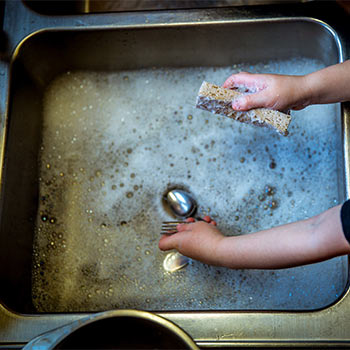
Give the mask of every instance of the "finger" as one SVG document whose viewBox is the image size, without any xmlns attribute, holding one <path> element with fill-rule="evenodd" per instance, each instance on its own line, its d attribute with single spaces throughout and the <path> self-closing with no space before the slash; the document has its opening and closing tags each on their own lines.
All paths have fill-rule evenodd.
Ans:
<svg viewBox="0 0 350 350">
<path fill-rule="evenodd" d="M 216 221 L 211 221 L 210 224 L 214 225 L 212 226 L 217 226 L 217 225 Z"/>
<path fill-rule="evenodd" d="M 211 220 L 210 216 L 204 216 L 203 219 L 205 222 L 210 223 L 211 221 Z"/>
<path fill-rule="evenodd" d="M 295 106 L 292 106 L 291 109 L 297 111 L 301 110 L 308 106 L 308 104 L 306 103 L 298 105 Z"/>
<path fill-rule="evenodd" d="M 223 85 L 224 88 L 231 88 L 238 87 L 244 85 L 245 85 L 246 82 L 249 81 L 249 73 L 247 72 L 239 72 L 241 73 L 233 74 L 226 79 Z"/>
<path fill-rule="evenodd" d="M 171 250 L 172 249 L 176 249 L 177 245 L 178 239 L 176 234 L 170 236 L 166 235 L 163 235 L 160 239 L 158 243 L 159 249 L 163 251 Z"/>
<path fill-rule="evenodd" d="M 260 92 L 243 96 L 236 99 L 232 102 L 232 107 L 234 110 L 245 111 L 255 108 L 257 108 L 268 107 L 271 103 L 271 102 L 265 92 L 266 91 L 262 91 Z"/>
<path fill-rule="evenodd" d="M 178 224 L 176 227 L 176 228 L 178 232 L 189 231 L 191 227 L 191 225 L 189 225 L 193 222 L 188 223 L 190 224 Z"/>
<path fill-rule="evenodd" d="M 253 74 L 246 72 L 239 72 L 241 73 L 231 75 L 229 78 L 227 78 L 223 85 L 224 88 L 229 88 L 242 87 L 242 86 L 255 90 L 260 90 L 264 88 L 265 86 L 261 81 L 261 77 L 257 74 Z"/>
<path fill-rule="evenodd" d="M 195 219 L 192 217 L 190 217 L 186 219 L 186 222 L 192 223 L 190 222 L 195 222 Z"/>
</svg>

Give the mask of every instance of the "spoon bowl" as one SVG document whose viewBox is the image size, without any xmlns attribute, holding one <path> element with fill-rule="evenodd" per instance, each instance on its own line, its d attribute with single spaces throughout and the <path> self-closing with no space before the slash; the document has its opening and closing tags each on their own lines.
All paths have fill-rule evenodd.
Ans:
<svg viewBox="0 0 350 350">
<path fill-rule="evenodd" d="M 169 191 L 166 195 L 166 200 L 172 211 L 176 216 L 183 218 L 191 217 L 195 214 L 197 207 L 196 201 L 194 199 L 189 193 L 183 190 L 178 189 L 174 189 Z"/>
</svg>

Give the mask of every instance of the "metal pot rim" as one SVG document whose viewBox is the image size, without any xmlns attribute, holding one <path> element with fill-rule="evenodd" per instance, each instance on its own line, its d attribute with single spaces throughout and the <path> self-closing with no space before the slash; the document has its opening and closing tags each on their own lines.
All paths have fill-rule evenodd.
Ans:
<svg viewBox="0 0 350 350">
<path fill-rule="evenodd" d="M 90 315 L 86 317 L 50 331 L 39 336 L 30 341 L 22 350 L 32 350 L 45 347 L 47 349 L 53 349 L 74 332 L 85 326 L 97 321 L 117 317 L 129 317 L 147 320 L 159 325 L 163 328 L 168 330 L 182 340 L 187 345 L 189 349 L 199 349 L 191 337 L 187 333 L 174 323 L 162 317 L 150 312 L 139 310 L 126 309 L 124 310 L 114 310 L 106 311 Z"/>
</svg>

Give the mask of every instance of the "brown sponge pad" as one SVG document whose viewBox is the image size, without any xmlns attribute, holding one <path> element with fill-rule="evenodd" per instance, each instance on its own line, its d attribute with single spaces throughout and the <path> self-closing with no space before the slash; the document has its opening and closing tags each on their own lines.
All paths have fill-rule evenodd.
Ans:
<svg viewBox="0 0 350 350">
<path fill-rule="evenodd" d="M 289 135 L 287 130 L 291 120 L 291 116 L 287 114 L 278 111 L 265 108 L 258 108 L 243 112 L 232 110 L 232 101 L 237 98 L 243 95 L 243 94 L 237 91 L 223 88 L 213 84 L 204 81 L 201 86 L 197 97 L 196 106 L 198 108 L 206 110 L 213 113 L 223 115 L 244 123 L 256 125 L 256 126 L 272 128 L 284 136 Z"/>
</svg>

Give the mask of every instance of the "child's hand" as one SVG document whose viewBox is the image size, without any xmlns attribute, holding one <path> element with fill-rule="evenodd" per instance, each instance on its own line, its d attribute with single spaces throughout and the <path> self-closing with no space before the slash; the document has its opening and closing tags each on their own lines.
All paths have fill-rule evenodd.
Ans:
<svg viewBox="0 0 350 350">
<path fill-rule="evenodd" d="M 216 222 L 211 220 L 209 216 L 204 217 L 205 222 L 201 221 L 196 221 L 192 218 L 187 219 L 187 223 L 178 225 L 177 228 L 178 232 L 171 235 L 163 235 L 159 242 L 159 248 L 162 250 L 168 250 L 175 249 L 182 254 L 191 258 L 213 265 L 219 265 L 220 259 L 217 253 L 217 251 L 219 244 L 224 238 L 221 232 L 216 228 Z"/>
<path fill-rule="evenodd" d="M 306 76 L 292 76 L 272 74 L 255 74 L 244 72 L 231 75 L 222 86 L 225 88 L 232 88 L 243 87 L 247 89 L 249 93 L 244 96 L 233 101 L 232 106 L 233 110 L 239 110 L 243 111 L 255 108 L 268 108 L 282 111 L 292 109 L 299 110 L 311 104 L 311 96 L 308 88 Z"/>
</svg>

